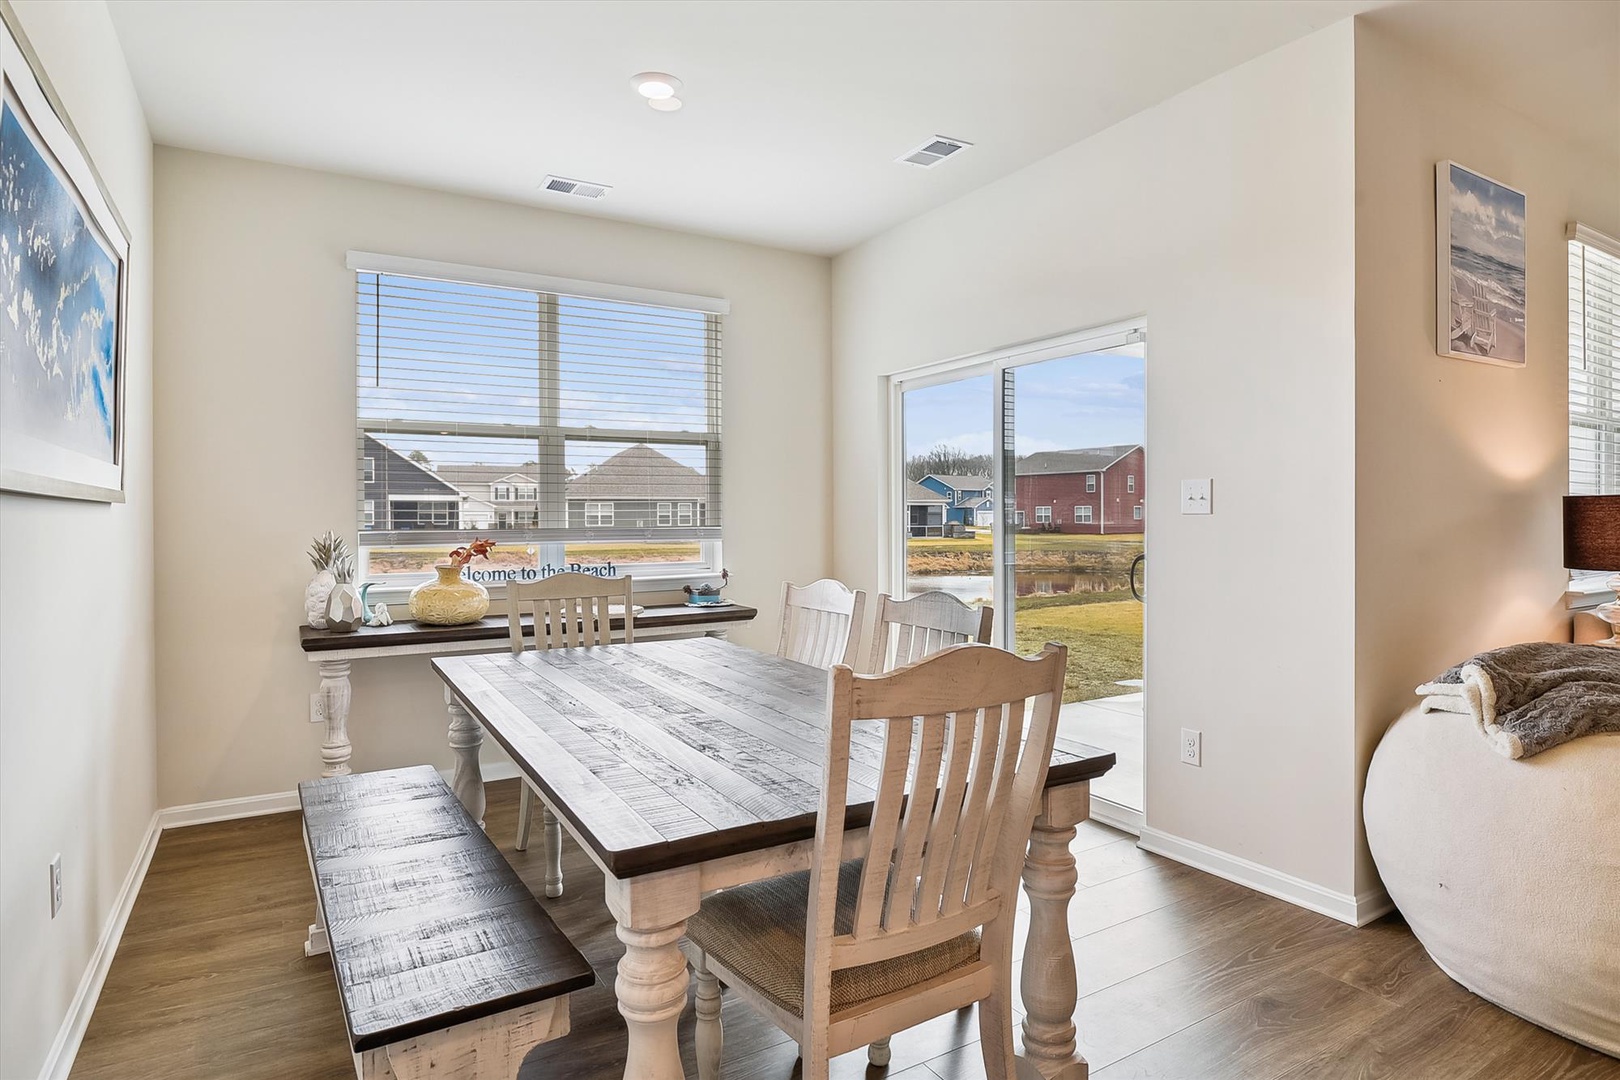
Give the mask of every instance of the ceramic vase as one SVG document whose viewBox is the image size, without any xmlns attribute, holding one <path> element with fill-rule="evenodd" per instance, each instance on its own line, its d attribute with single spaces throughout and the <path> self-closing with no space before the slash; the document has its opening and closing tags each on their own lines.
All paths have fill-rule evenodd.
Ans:
<svg viewBox="0 0 1620 1080">
<path fill-rule="evenodd" d="M 330 570 L 322 569 L 315 574 L 306 589 L 306 618 L 309 625 L 316 629 L 326 629 L 328 625 L 327 611 L 329 599 L 335 585 L 335 577 Z"/>
<path fill-rule="evenodd" d="M 328 629 L 341 632 L 352 632 L 358 629 L 364 619 L 365 612 L 359 591 L 354 584 L 347 582 L 336 584 L 328 598 L 327 615 Z"/>
<path fill-rule="evenodd" d="M 416 622 L 434 625 L 461 625 L 477 621 L 487 613 L 489 608 L 489 594 L 482 584 L 462 579 L 460 567 L 436 566 L 437 580 L 424 583 L 412 590 L 409 597 L 409 609 Z"/>
</svg>

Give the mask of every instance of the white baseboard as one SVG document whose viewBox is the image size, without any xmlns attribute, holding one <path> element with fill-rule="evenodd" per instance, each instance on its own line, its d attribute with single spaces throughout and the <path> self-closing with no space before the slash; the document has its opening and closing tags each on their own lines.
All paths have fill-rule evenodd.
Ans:
<svg viewBox="0 0 1620 1080">
<path fill-rule="evenodd" d="M 165 808 L 158 812 L 161 829 L 167 829 L 299 810 L 297 791 L 282 792 L 197 803 Z"/>
<path fill-rule="evenodd" d="M 1393 904 L 1380 888 L 1356 896 L 1331 890 L 1297 877 L 1228 853 L 1145 826 L 1139 834 L 1139 847 L 1252 889 L 1355 926 L 1361 926 L 1393 909 Z"/>
<path fill-rule="evenodd" d="M 1144 823 L 1143 812 L 1092 794 L 1090 804 L 1090 819 L 1133 835 L 1140 836 Z"/>
<path fill-rule="evenodd" d="M 153 857 L 162 828 L 159 814 L 154 813 L 136 857 L 119 890 L 113 907 L 67 1012 L 40 1071 L 40 1080 L 67 1080 L 130 914 Z"/>
</svg>

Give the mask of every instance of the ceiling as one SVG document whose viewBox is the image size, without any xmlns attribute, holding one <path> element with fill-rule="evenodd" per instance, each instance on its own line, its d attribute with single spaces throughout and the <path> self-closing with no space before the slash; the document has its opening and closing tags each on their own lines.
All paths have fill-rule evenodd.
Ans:
<svg viewBox="0 0 1620 1080">
<path fill-rule="evenodd" d="M 1349 15 L 1381 6 L 1382 0 L 1194 0 L 1058 2 L 828 3 L 814 0 L 587 3 L 426 2 L 408 3 L 114 0 L 109 5 L 156 142 L 362 176 L 830 255 L 1059 150 L 1210 77 Z M 655 113 L 630 89 L 629 78 L 640 70 L 666 70 L 685 81 L 681 112 Z M 930 170 L 894 162 L 936 134 L 976 145 Z M 613 185 L 599 203 L 539 190 L 547 173 Z"/>
</svg>

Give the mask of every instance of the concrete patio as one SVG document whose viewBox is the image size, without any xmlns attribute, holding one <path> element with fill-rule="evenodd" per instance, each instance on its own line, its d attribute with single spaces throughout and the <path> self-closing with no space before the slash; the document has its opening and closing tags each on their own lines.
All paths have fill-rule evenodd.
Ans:
<svg viewBox="0 0 1620 1080">
<path fill-rule="evenodd" d="M 1117 765 L 1103 777 L 1092 782 L 1092 794 L 1134 810 L 1141 810 L 1143 803 L 1143 693 L 1139 690 L 1132 693 L 1063 705 L 1060 714 L 1058 735 L 1113 751 L 1117 757 Z"/>
</svg>

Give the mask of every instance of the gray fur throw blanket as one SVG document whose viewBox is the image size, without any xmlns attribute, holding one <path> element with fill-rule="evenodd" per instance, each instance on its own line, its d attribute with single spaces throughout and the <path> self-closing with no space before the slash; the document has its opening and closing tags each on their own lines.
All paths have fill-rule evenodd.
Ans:
<svg viewBox="0 0 1620 1080">
<path fill-rule="evenodd" d="M 1485 652 L 1447 670 L 1433 681 L 1417 687 L 1424 712 L 1442 711 L 1472 716 L 1493 749 L 1511 759 L 1525 758 L 1583 735 L 1607 733 L 1620 734 L 1620 649 L 1591 645 L 1525 643 Z"/>
</svg>

